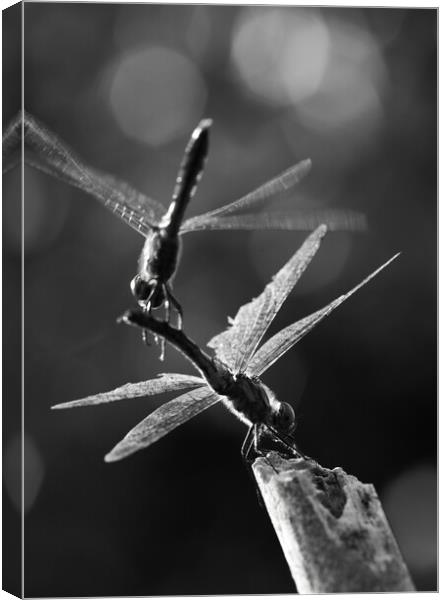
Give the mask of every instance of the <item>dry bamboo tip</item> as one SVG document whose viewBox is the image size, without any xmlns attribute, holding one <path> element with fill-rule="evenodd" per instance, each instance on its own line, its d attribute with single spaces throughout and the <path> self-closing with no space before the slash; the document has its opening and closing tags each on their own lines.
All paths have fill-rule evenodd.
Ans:
<svg viewBox="0 0 444 600">
<path fill-rule="evenodd" d="M 253 471 L 297 588 L 300 593 L 343 592 L 386 592 L 415 591 L 414 587 L 373 485 L 361 483 L 358 479 L 346 473 L 340 468 L 330 470 L 322 467 L 311 459 L 297 458 L 286 460 L 276 453 L 271 451 L 266 458 L 260 457 L 253 463 Z"/>
</svg>

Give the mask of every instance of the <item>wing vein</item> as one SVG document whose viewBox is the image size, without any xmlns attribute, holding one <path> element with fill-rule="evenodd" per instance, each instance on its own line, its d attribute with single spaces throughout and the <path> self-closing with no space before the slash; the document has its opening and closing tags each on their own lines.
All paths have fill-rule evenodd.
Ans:
<svg viewBox="0 0 444 600">
<path fill-rule="evenodd" d="M 105 462 L 113 462 L 124 458 L 140 450 L 149 446 L 192 418 L 217 403 L 221 397 L 206 386 L 188 392 L 161 406 L 149 415 L 131 430 L 105 457 Z"/>
<path fill-rule="evenodd" d="M 275 363 L 278 359 L 315 327 L 320 322 L 352 295 L 372 279 L 395 259 L 400 255 L 396 254 L 348 292 L 340 296 L 324 307 L 304 318 L 290 325 L 282 330 L 267 341 L 256 353 L 249 365 L 248 372 L 251 375 L 259 376 Z"/>
</svg>

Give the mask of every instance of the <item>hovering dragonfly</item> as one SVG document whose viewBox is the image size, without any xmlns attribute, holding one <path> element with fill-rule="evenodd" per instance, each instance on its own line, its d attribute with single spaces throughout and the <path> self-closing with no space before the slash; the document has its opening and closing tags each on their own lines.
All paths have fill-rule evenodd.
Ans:
<svg viewBox="0 0 444 600">
<path fill-rule="evenodd" d="M 251 230 L 255 229 L 286 230 L 311 230 L 321 223 L 327 223 L 331 229 L 352 230 L 363 230 L 366 226 L 365 217 L 359 213 L 343 210 L 297 210 L 287 213 L 237 214 L 287 190 L 298 184 L 311 168 L 311 161 L 307 159 L 300 162 L 245 196 L 220 208 L 183 220 L 186 208 L 195 193 L 197 185 L 202 176 L 208 152 L 210 119 L 202 120 L 192 134 L 179 169 L 171 203 L 168 209 L 158 202 L 133 189 L 129 184 L 85 165 L 81 159 L 59 138 L 33 116 L 25 112 L 23 118 L 25 160 L 28 164 L 92 195 L 128 225 L 146 238 L 139 260 L 138 272 L 131 282 L 131 290 L 140 306 L 150 314 L 152 309 L 165 308 L 166 321 L 170 320 L 170 304 L 175 308 L 179 329 L 182 325 L 182 307 L 172 293 L 172 281 L 177 269 L 181 247 L 181 236 L 185 233 L 202 230 Z M 4 172 L 12 168 L 20 159 L 22 119 L 19 114 L 6 129 L 3 139 Z"/>
<path fill-rule="evenodd" d="M 140 309 L 129 311 L 121 318 L 125 323 L 147 329 L 160 336 L 181 351 L 200 373 L 201 377 L 172 373 L 161 374 L 158 378 L 136 383 L 129 383 L 112 391 L 53 406 L 57 409 L 95 405 L 183 389 L 189 389 L 186 393 L 159 407 L 131 430 L 104 458 L 108 462 L 120 460 L 152 444 L 179 426 L 220 401 L 250 428 L 241 450 L 247 461 L 251 453 L 262 453 L 266 437 L 277 443 L 283 455 L 292 456 L 300 454 L 291 435 L 296 427 L 295 413 L 288 403 L 278 401 L 274 394 L 259 378 L 267 369 L 322 320 L 354 293 L 374 277 L 399 255 L 394 256 L 347 293 L 338 297 L 325 307 L 283 329 L 257 349 L 265 333 L 287 297 L 315 255 L 327 228 L 323 224 L 310 235 L 302 246 L 275 276 L 258 297 L 241 307 L 227 329 L 210 340 L 208 346 L 216 352 L 212 359 L 180 330 L 173 327 L 167 322 L 157 320 Z"/>
</svg>

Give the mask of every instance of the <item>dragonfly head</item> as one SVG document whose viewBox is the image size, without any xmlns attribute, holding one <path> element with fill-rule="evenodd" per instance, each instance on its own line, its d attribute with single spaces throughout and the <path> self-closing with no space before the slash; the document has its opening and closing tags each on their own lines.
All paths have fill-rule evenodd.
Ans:
<svg viewBox="0 0 444 600">
<path fill-rule="evenodd" d="M 132 293 L 138 302 L 139 304 L 146 305 L 149 299 L 152 308 L 158 308 L 163 304 L 165 297 L 162 287 L 156 279 L 153 279 L 147 282 L 140 277 L 140 275 L 136 275 L 132 280 L 130 285 Z"/>
<path fill-rule="evenodd" d="M 277 412 L 273 416 L 273 426 L 279 431 L 283 433 L 290 434 L 295 430 L 296 426 L 296 417 L 293 409 L 289 403 L 282 402 Z"/>
</svg>

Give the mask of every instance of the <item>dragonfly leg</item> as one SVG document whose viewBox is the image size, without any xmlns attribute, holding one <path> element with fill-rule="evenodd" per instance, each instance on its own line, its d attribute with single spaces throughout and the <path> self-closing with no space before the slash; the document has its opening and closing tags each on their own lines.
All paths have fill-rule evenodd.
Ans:
<svg viewBox="0 0 444 600">
<path fill-rule="evenodd" d="M 155 286 L 151 291 L 146 301 L 143 306 L 143 311 L 148 313 L 150 317 L 152 314 L 152 299 L 156 291 Z M 145 345 L 150 346 L 149 337 L 149 332 L 145 328 L 142 332 L 142 338 Z M 158 342 L 158 337 L 154 334 L 154 340 L 157 345 Z"/>
<path fill-rule="evenodd" d="M 146 346 L 150 346 L 151 344 L 150 345 L 148 330 L 144 329 L 143 328 L 142 334 L 142 338 L 143 342 Z M 148 301 L 143 307 L 143 311 L 149 313 L 147 314 L 151 315 L 151 303 L 148 299 Z"/>
<path fill-rule="evenodd" d="M 257 422 L 250 427 L 241 449 L 242 456 L 245 462 L 250 466 L 254 462 L 256 458 L 261 457 L 267 459 L 266 455 L 269 450 L 264 447 L 264 444 L 260 444 L 263 440 L 264 434 L 259 432 L 260 425 Z"/>
<path fill-rule="evenodd" d="M 164 299 L 165 319 L 165 320 L 168 324 L 170 321 L 170 300 L 167 287 L 166 284 L 162 284 L 162 288 Z"/>
<path fill-rule="evenodd" d="M 292 437 L 285 434 L 280 433 L 273 427 L 267 424 L 265 426 L 272 434 L 275 439 L 273 441 L 275 446 L 277 446 L 277 451 L 282 453 L 282 450 L 279 449 L 279 446 L 285 449 L 284 453 L 286 457 L 290 458 L 294 457 L 307 459 L 309 458 L 300 451 L 297 447 L 295 441 Z M 278 444 L 275 443 L 278 442 Z"/>
<path fill-rule="evenodd" d="M 167 288 L 165 284 L 161 284 L 164 300 L 163 304 L 164 304 L 165 316 L 165 320 L 169 325 L 170 319 L 170 303 Z M 160 347 L 161 351 L 159 359 L 163 361 L 165 357 L 165 340 L 162 338 L 160 338 Z"/>
<path fill-rule="evenodd" d="M 241 448 L 241 455 L 243 459 L 246 463 L 249 463 L 249 455 L 251 451 L 251 449 L 253 445 L 253 433 L 254 425 L 251 425 L 248 431 Z"/>
<path fill-rule="evenodd" d="M 151 316 L 153 308 L 152 302 L 155 295 L 158 291 L 158 285 L 155 285 L 151 290 L 143 309 L 146 312 Z M 160 355 L 159 359 L 163 362 L 165 355 L 165 340 L 154 334 L 154 340 L 156 344 L 160 345 Z M 148 335 L 148 330 L 144 329 L 142 333 L 143 340 L 145 344 L 149 346 Z M 169 318 L 169 305 L 168 300 L 165 304 L 165 308 L 168 320 Z"/>
<path fill-rule="evenodd" d="M 180 304 L 177 300 L 172 293 L 170 286 L 166 286 L 167 297 L 171 302 L 175 309 L 177 314 L 177 327 L 180 331 L 182 329 L 183 317 L 183 313 L 182 308 Z"/>
<path fill-rule="evenodd" d="M 265 508 L 262 496 L 256 480 L 252 471 L 251 466 L 256 456 L 252 458 L 250 456 L 253 448 L 256 454 L 256 449 L 257 427 L 255 424 L 252 424 L 249 429 L 242 445 L 241 450 L 242 459 L 245 466 L 248 472 L 249 476 L 252 480 L 255 487 L 256 493 L 258 499 L 259 505 L 263 508 Z"/>
</svg>

